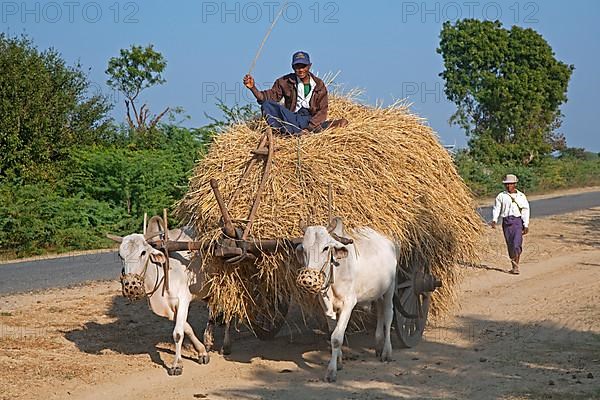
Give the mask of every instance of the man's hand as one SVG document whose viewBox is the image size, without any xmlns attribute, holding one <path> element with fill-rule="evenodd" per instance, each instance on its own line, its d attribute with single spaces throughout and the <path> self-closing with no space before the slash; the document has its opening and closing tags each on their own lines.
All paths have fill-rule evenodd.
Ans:
<svg viewBox="0 0 600 400">
<path fill-rule="evenodd" d="M 524 235 L 528 234 L 529 230 L 529 229 L 528 227 L 524 227 L 523 231 L 523 235 Z"/>
<path fill-rule="evenodd" d="M 248 74 L 243 78 L 243 82 L 245 86 L 249 89 L 251 89 L 255 87 L 255 82 L 253 77 L 249 74 Z"/>
<path fill-rule="evenodd" d="M 496 227 L 496 223 L 495 221 L 491 221 L 490 223 L 490 227 L 493 229 L 497 228 Z"/>
</svg>

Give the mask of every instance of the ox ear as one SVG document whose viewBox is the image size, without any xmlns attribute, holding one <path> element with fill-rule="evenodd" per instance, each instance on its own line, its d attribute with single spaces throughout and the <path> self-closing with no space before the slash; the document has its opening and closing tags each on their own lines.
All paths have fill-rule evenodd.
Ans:
<svg viewBox="0 0 600 400">
<path fill-rule="evenodd" d="M 300 244 L 296 246 L 295 252 L 296 258 L 301 266 L 305 267 L 304 250 L 303 246 L 304 245 Z"/>
<path fill-rule="evenodd" d="M 347 258 L 349 253 L 347 247 L 343 246 L 341 247 L 334 247 L 333 255 L 336 260 Z"/>
<path fill-rule="evenodd" d="M 121 243 L 122 243 L 123 239 L 123 237 L 118 236 L 110 234 L 106 234 L 106 237 L 116 242 Z"/>
<path fill-rule="evenodd" d="M 299 222 L 299 226 L 303 234 L 305 234 L 308 227 L 308 225 L 306 221 L 302 218 L 301 218 Z"/>
<path fill-rule="evenodd" d="M 163 252 L 158 251 L 150 253 L 150 258 L 153 263 L 155 263 L 164 264 L 166 261 L 166 257 Z"/>
</svg>

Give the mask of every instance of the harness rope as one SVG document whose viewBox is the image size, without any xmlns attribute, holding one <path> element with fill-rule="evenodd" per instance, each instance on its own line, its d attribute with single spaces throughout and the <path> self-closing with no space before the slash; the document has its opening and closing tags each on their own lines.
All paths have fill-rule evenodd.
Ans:
<svg viewBox="0 0 600 400">
<path fill-rule="evenodd" d="M 160 279 L 160 282 L 159 279 L 159 273 L 160 269 L 159 265 L 163 266 L 161 265 L 164 263 L 156 263 L 152 262 L 156 267 L 157 273 L 155 285 L 151 292 L 150 293 L 146 293 L 146 296 L 149 302 L 149 297 L 150 297 L 157 291 L 164 281 L 165 277 L 163 273 L 163 275 Z"/>
<path fill-rule="evenodd" d="M 321 293 L 324 294 L 335 281 L 334 280 L 333 272 L 333 268 L 335 264 L 339 264 L 334 260 L 332 248 L 330 246 L 328 253 L 327 261 L 323 265 L 320 270 L 320 273 L 322 273 L 326 276 L 326 280 L 322 289 L 321 288 Z M 329 266 L 329 274 L 325 274 L 325 269 Z"/>
</svg>

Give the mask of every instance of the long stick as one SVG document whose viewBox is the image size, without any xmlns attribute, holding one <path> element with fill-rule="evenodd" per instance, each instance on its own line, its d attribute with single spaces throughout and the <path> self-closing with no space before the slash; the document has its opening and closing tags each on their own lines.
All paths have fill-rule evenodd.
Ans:
<svg viewBox="0 0 600 400">
<path fill-rule="evenodd" d="M 276 23 L 285 8 L 286 8 L 288 1 L 286 1 L 282 6 L 267 32 L 255 56 L 249 69 L 248 75 L 249 74 L 250 76 L 252 72 L 260 55 L 260 54 L 265 43 Z"/>
</svg>

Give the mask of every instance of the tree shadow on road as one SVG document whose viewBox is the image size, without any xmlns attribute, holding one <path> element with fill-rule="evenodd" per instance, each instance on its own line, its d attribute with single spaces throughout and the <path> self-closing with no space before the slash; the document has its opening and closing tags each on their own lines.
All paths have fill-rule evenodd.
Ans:
<svg viewBox="0 0 600 400">
<path fill-rule="evenodd" d="M 584 236 L 577 239 L 578 243 L 593 247 L 600 248 L 600 208 L 596 208 L 585 218 L 576 218 L 572 223 L 585 227 Z"/>
<path fill-rule="evenodd" d="M 249 399 L 262 398 L 320 399 L 324 398 L 371 399 L 418 398 L 443 398 L 449 394 L 457 398 L 536 398 L 571 399 L 600 398 L 600 336 L 597 328 L 573 329 L 567 320 L 561 325 L 538 323 L 501 322 L 475 318 L 457 318 L 450 324 L 427 327 L 423 342 L 413 349 L 401 349 L 393 331 L 394 361 L 382 364 L 375 358 L 373 329 L 348 334 L 344 349 L 344 369 L 338 373 L 338 383 L 328 384 L 322 381 L 330 355 L 329 337 L 314 325 L 316 320 L 310 320 L 307 328 L 297 313 L 292 310 L 288 324 L 272 342 L 260 342 L 244 327 L 235 332 L 233 354 L 225 358 L 233 364 L 248 365 L 252 370 L 252 386 L 231 380 L 225 389 L 221 386 L 208 393 L 209 397 Z M 64 336 L 85 353 L 100 354 L 107 350 L 126 355 L 149 354 L 153 362 L 165 367 L 160 353 L 171 353 L 173 348 L 171 341 L 173 323 L 152 313 L 143 302 L 129 304 L 123 297 L 115 296 L 108 314 L 117 319 L 110 323 L 87 322 L 84 327 L 67 331 Z M 200 335 L 208 314 L 202 303 L 194 303 L 190 310 L 190 323 Z M 282 362 L 281 367 L 271 363 L 264 365 L 264 361 Z"/>
<path fill-rule="evenodd" d="M 376 360 L 373 348 L 374 339 L 372 331 L 349 335 L 347 344 L 344 348 L 344 369 L 338 372 L 338 382 L 330 385 L 322 381 L 330 355 L 329 346 L 323 339 L 306 334 L 298 341 L 289 341 L 282 335 L 270 346 L 264 343 L 255 343 L 242 353 L 255 359 L 282 359 L 284 353 L 298 368 L 274 370 L 257 364 L 252 377 L 252 387 L 232 384 L 227 388 L 213 391 L 217 397 L 246 399 L 263 398 L 317 399 L 328 398 L 361 399 L 429 398 L 508 398 L 547 399 L 587 399 L 600 397 L 600 349 L 600 334 L 590 329 L 581 331 L 550 324 L 529 324 L 502 322 L 471 318 L 461 318 L 452 325 L 441 325 L 429 328 L 422 343 L 411 349 L 401 349 L 394 339 L 394 361 L 385 364 Z"/>
<path fill-rule="evenodd" d="M 573 232 L 569 231 L 565 232 L 561 231 L 551 231 L 546 234 L 546 237 L 556 241 L 559 243 L 572 244 L 580 246 L 588 246 L 598 248 L 600 248 L 600 208 L 591 208 L 582 215 L 574 214 L 570 216 L 568 221 L 566 221 L 567 225 L 571 225 L 575 229 Z M 581 232 L 581 228 L 583 228 L 583 232 Z"/>
</svg>

